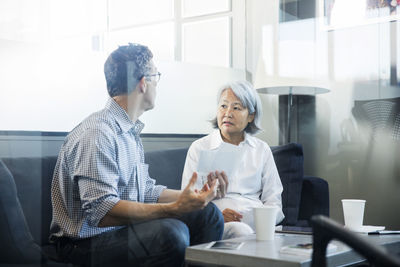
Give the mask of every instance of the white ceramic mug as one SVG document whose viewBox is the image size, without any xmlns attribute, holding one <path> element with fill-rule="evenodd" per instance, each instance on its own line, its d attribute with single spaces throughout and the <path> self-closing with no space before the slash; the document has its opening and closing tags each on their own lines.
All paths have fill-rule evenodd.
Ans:
<svg viewBox="0 0 400 267">
<path fill-rule="evenodd" d="M 274 239 L 276 219 L 278 208 L 279 207 L 273 206 L 262 206 L 264 207 L 260 207 L 254 208 L 254 218 L 256 234 L 256 239 L 264 241 L 265 240 L 272 240 Z"/>
<path fill-rule="evenodd" d="M 364 211 L 366 200 L 356 199 L 342 199 L 343 211 L 344 216 L 345 226 L 349 228 L 358 229 L 363 226 L 363 221 Z"/>
</svg>

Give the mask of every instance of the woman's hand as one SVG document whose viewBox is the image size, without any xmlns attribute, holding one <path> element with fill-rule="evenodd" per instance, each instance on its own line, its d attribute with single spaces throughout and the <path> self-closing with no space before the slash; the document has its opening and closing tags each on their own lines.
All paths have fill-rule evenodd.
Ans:
<svg viewBox="0 0 400 267">
<path fill-rule="evenodd" d="M 216 198 L 222 198 L 226 196 L 228 185 L 228 179 L 224 171 L 220 172 L 219 171 L 215 171 L 215 173 L 213 172 L 209 173 L 207 177 L 208 183 L 210 186 L 214 180 L 217 180 L 218 181 L 218 185 Z"/>
<path fill-rule="evenodd" d="M 241 214 L 231 209 L 227 208 L 225 209 L 224 209 L 222 213 L 224 218 L 224 222 L 230 222 L 235 221 L 240 222 L 243 217 Z"/>
</svg>

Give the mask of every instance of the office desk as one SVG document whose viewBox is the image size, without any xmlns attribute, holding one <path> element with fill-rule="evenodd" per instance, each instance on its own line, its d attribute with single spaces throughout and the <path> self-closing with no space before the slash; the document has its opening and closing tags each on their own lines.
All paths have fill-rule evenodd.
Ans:
<svg viewBox="0 0 400 267">
<path fill-rule="evenodd" d="M 256 241 L 255 234 L 242 238 L 230 239 L 233 241 L 242 241 L 246 243 L 238 250 L 206 249 L 207 244 L 192 246 L 187 248 L 185 257 L 186 263 L 200 264 L 206 266 L 238 266 L 255 267 L 259 266 L 280 267 L 286 266 L 301 267 L 311 265 L 311 256 L 281 254 L 279 251 L 281 247 L 288 245 L 292 245 L 300 243 L 307 243 L 312 242 L 312 235 L 280 234 L 276 233 L 274 241 Z M 338 248 L 333 252 L 327 254 L 327 262 L 328 266 L 345 266 L 362 262 L 364 259 L 347 246 L 337 241 L 332 241 Z M 400 235 L 369 235 L 363 234 L 363 236 L 373 243 L 385 246 L 391 252 L 396 253 L 400 252 Z"/>
</svg>

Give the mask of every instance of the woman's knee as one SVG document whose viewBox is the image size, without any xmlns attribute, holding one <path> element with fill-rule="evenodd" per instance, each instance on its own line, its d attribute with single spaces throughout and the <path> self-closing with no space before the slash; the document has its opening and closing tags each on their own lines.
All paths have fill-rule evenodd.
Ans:
<svg viewBox="0 0 400 267">
<path fill-rule="evenodd" d="M 249 235 L 255 232 L 253 230 L 248 224 L 241 222 L 229 222 L 224 224 L 224 231 L 222 239 L 227 239 L 240 237 Z"/>
</svg>

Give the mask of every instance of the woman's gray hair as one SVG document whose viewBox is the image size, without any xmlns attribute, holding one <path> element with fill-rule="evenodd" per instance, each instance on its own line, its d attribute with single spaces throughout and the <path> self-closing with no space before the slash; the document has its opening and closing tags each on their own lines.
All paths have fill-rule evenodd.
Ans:
<svg viewBox="0 0 400 267">
<path fill-rule="evenodd" d="M 252 84 L 246 81 L 235 81 L 237 82 L 232 82 L 225 85 L 220 89 L 217 95 L 217 103 L 219 103 L 222 94 L 226 89 L 231 89 L 236 96 L 240 101 L 243 107 L 247 108 L 250 114 L 254 114 L 254 120 L 250 123 L 247 126 L 244 130 L 248 133 L 253 135 L 261 131 L 262 131 L 261 125 L 262 113 L 262 106 L 261 101 L 257 93 Z M 217 129 L 218 127 L 217 117 L 212 120 L 213 127 Z"/>
</svg>

